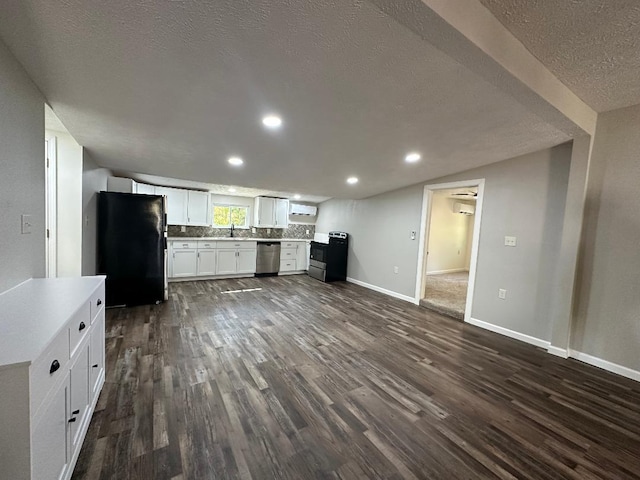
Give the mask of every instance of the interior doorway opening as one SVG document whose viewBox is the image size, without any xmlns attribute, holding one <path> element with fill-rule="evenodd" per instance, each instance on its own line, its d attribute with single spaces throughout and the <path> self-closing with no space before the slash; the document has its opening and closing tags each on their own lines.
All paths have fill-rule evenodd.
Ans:
<svg viewBox="0 0 640 480">
<path fill-rule="evenodd" d="M 469 181 L 425 186 L 424 194 L 419 267 L 416 294 L 416 300 L 422 306 L 462 321 L 470 317 L 473 298 L 473 291 L 478 248 L 484 180 Z"/>
</svg>

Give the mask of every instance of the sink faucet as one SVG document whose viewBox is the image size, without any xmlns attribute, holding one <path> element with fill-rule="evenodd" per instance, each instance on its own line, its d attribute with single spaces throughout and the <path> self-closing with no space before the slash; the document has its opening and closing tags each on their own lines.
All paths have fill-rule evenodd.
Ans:
<svg viewBox="0 0 640 480">
<path fill-rule="evenodd" d="M 235 227 L 234 224 L 231 224 L 230 229 L 230 237 L 233 238 L 234 236 L 234 231 Z"/>
</svg>

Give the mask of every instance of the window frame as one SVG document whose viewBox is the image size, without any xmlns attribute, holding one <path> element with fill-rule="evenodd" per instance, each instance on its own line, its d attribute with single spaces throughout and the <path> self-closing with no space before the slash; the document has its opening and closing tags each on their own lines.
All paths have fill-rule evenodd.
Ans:
<svg viewBox="0 0 640 480">
<path fill-rule="evenodd" d="M 245 225 L 235 225 L 234 223 L 234 228 L 241 229 L 250 229 L 250 208 L 248 205 L 244 205 L 225 203 L 213 203 L 211 209 L 211 223 L 213 228 L 231 228 L 231 208 L 242 208 L 246 210 L 245 219 Z M 215 224 L 215 207 L 220 207 L 229 208 L 229 223 L 225 225 L 219 225 Z"/>
</svg>

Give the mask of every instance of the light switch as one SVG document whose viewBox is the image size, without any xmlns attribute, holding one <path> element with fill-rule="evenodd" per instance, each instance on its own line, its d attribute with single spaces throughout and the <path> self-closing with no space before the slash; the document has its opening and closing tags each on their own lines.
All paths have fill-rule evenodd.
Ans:
<svg viewBox="0 0 640 480">
<path fill-rule="evenodd" d="M 505 236 L 505 238 L 504 242 L 505 246 L 515 247 L 516 245 L 516 240 L 517 240 L 515 236 Z"/>
<path fill-rule="evenodd" d="M 416 231 L 411 231 L 411 240 L 415 240 L 416 238 Z"/>
<path fill-rule="evenodd" d="M 398 274 L 399 272 L 399 268 L 398 266 L 394 266 L 394 274 Z"/>
<path fill-rule="evenodd" d="M 32 230 L 32 215 L 23 214 L 21 217 L 21 233 L 24 234 L 31 234 Z"/>
</svg>

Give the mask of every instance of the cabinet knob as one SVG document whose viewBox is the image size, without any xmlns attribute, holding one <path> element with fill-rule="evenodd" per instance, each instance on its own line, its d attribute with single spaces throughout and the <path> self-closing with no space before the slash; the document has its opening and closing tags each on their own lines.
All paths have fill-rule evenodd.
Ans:
<svg viewBox="0 0 640 480">
<path fill-rule="evenodd" d="M 80 410 L 74 410 L 72 413 L 72 415 L 78 415 L 80 412 Z"/>
<path fill-rule="evenodd" d="M 98 306 L 102 305 L 102 301 L 103 300 L 99 299 L 97 301 L 97 306 Z"/>
<path fill-rule="evenodd" d="M 94 364 L 93 366 L 92 364 L 92 368 L 98 368 L 99 365 L 98 364 Z"/>
<path fill-rule="evenodd" d="M 84 322 L 80 322 L 79 327 L 79 331 L 85 330 L 86 326 Z"/>
<path fill-rule="evenodd" d="M 70 423 L 72 423 L 76 422 L 76 418 L 74 417 L 73 417 L 67 421 Z"/>
<path fill-rule="evenodd" d="M 60 364 L 58 360 L 54 360 L 51 365 L 50 368 L 50 374 L 52 374 L 57 371 L 60 367 Z"/>
</svg>

